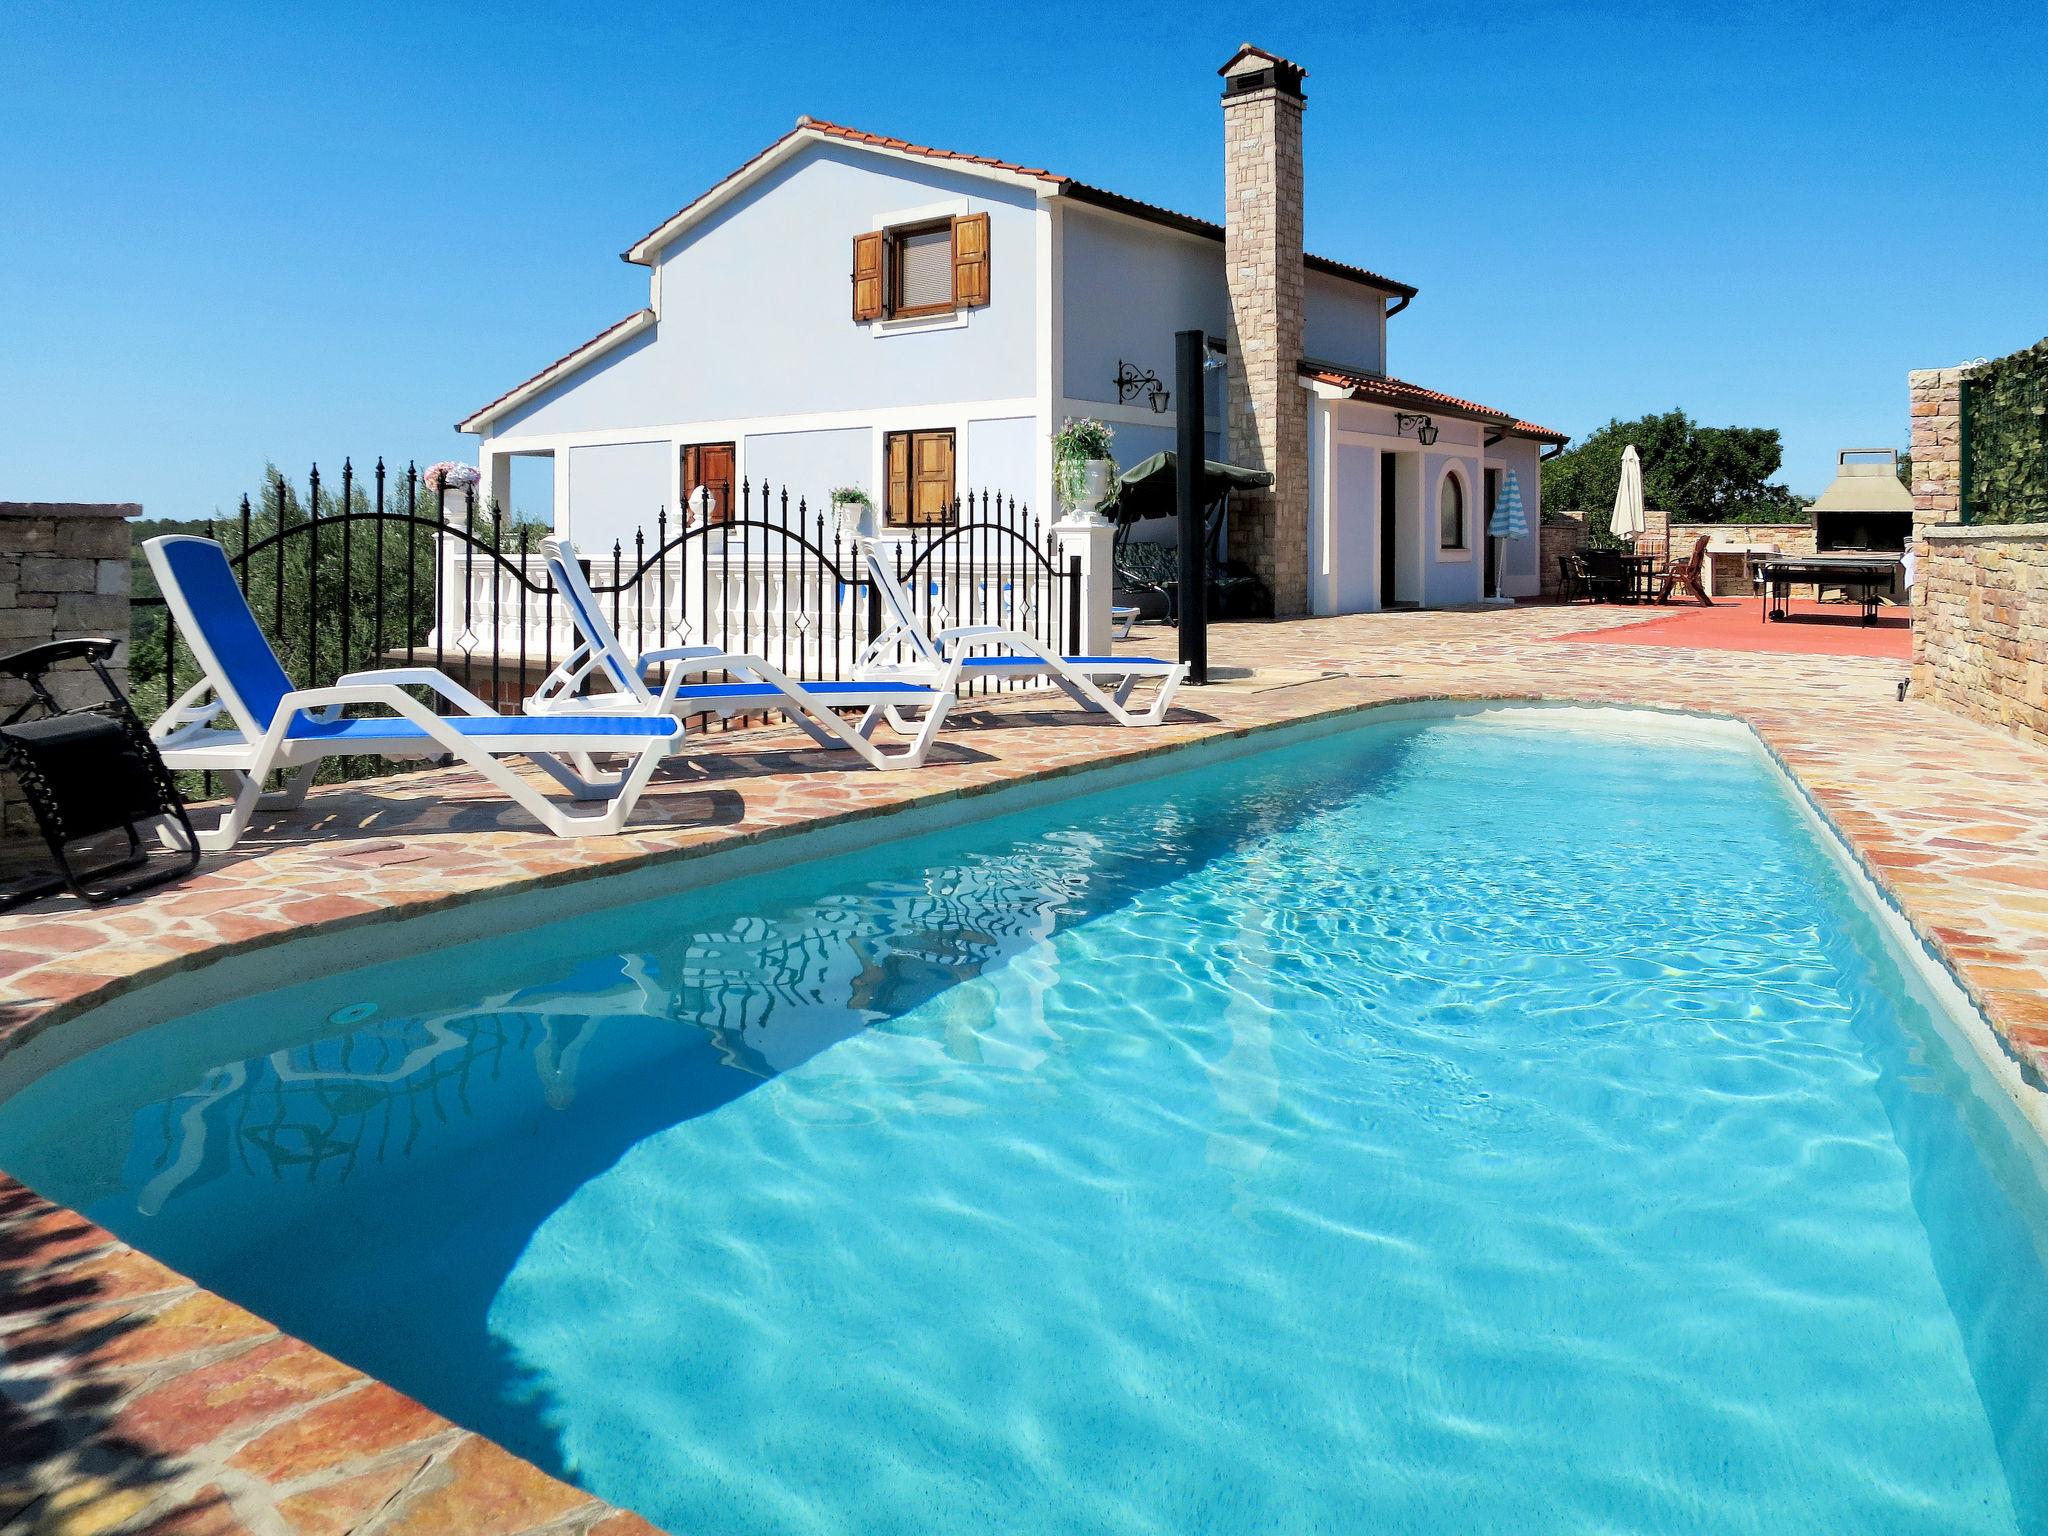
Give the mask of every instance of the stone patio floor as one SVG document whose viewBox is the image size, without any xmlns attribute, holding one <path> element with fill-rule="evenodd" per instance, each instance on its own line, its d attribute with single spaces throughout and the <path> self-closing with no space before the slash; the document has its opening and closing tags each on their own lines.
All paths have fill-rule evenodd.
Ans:
<svg viewBox="0 0 2048 1536">
<path fill-rule="evenodd" d="M 2048 752 L 1896 695 L 1904 668 L 1892 659 L 1701 651 L 1562 638 L 1641 620 L 1629 611 L 1527 607 L 1224 626 L 1211 634 L 1218 686 L 1189 692 L 1164 727 L 1139 732 L 1091 722 L 1037 699 L 968 710 L 918 772 L 851 770 L 784 730 L 705 738 L 663 769 L 624 836 L 554 840 L 460 771 L 412 774 L 314 793 L 302 811 L 273 820 L 184 885 L 131 904 L 93 912 L 63 901 L 0 919 L 0 1055 L 123 991 L 224 952 L 703 850 L 1162 749 L 1204 737 L 1412 698 L 1531 698 L 1671 706 L 1748 720 L 1959 978 L 2037 1084 L 2048 1065 Z M 649 1529 L 291 1338 L 0 1174 L 0 1532 L 295 1533 L 617 1536 Z M 1171 632 L 1140 630 L 1134 648 L 1171 647 Z"/>
</svg>

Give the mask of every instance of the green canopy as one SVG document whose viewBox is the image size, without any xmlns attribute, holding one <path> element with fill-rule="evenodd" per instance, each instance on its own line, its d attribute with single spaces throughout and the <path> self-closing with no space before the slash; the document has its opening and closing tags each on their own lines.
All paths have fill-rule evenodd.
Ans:
<svg viewBox="0 0 2048 1536">
<path fill-rule="evenodd" d="M 1177 514 L 1178 455 L 1170 451 L 1150 456 L 1119 475 L 1101 509 L 1103 515 L 1119 525 Z M 1273 483 L 1272 474 L 1217 461 L 1204 460 L 1199 499 L 1205 508 L 1232 491 L 1265 489 Z"/>
</svg>

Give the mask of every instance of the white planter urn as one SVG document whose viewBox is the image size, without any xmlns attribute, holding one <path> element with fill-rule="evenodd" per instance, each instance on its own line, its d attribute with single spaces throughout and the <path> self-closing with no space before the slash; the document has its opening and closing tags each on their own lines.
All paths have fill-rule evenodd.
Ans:
<svg viewBox="0 0 2048 1536">
<path fill-rule="evenodd" d="M 858 502 L 832 502 L 831 507 L 833 514 L 833 528 L 836 536 L 851 541 L 874 537 L 874 513 L 871 505 Z"/>
<path fill-rule="evenodd" d="M 469 521 L 468 513 L 469 495 L 473 487 L 458 483 L 444 483 L 439 493 L 440 513 L 444 523 L 459 528 L 467 528 Z"/>
<path fill-rule="evenodd" d="M 1109 495 L 1112 465 L 1108 460 L 1092 459 L 1084 462 L 1081 496 L 1068 510 L 1069 516 L 1075 522 L 1092 525 L 1102 525 L 1101 504 Z"/>
</svg>

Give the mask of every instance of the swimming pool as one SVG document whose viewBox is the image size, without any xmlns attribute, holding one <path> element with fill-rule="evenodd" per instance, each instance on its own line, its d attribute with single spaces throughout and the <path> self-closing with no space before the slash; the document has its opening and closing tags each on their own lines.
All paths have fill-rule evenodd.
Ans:
<svg viewBox="0 0 2048 1536">
<path fill-rule="evenodd" d="M 0 1103 L 0 1166 L 281 1325 L 558 1472 L 677 1531 L 2012 1531 L 2048 1529 L 2048 1164 L 2039 1141 L 1891 947 L 1756 747 L 1734 733 L 1531 710 L 1383 721 L 1016 814 L 261 993 L 166 1023 L 57 1068 Z"/>
</svg>

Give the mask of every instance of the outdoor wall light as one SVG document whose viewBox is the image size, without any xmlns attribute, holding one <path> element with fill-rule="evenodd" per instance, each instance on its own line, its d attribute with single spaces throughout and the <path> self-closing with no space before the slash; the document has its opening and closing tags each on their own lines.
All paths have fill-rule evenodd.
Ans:
<svg viewBox="0 0 2048 1536">
<path fill-rule="evenodd" d="M 1397 436 L 1413 428 L 1417 439 L 1423 446 L 1432 446 L 1438 439 L 1438 430 L 1428 415 L 1415 413 L 1397 413 Z"/>
<path fill-rule="evenodd" d="M 1142 394 L 1148 397 L 1152 411 L 1163 414 L 1168 408 L 1171 392 L 1166 390 L 1153 371 L 1141 371 L 1120 359 L 1114 383 L 1117 390 L 1119 404 L 1126 403 Z"/>
</svg>

